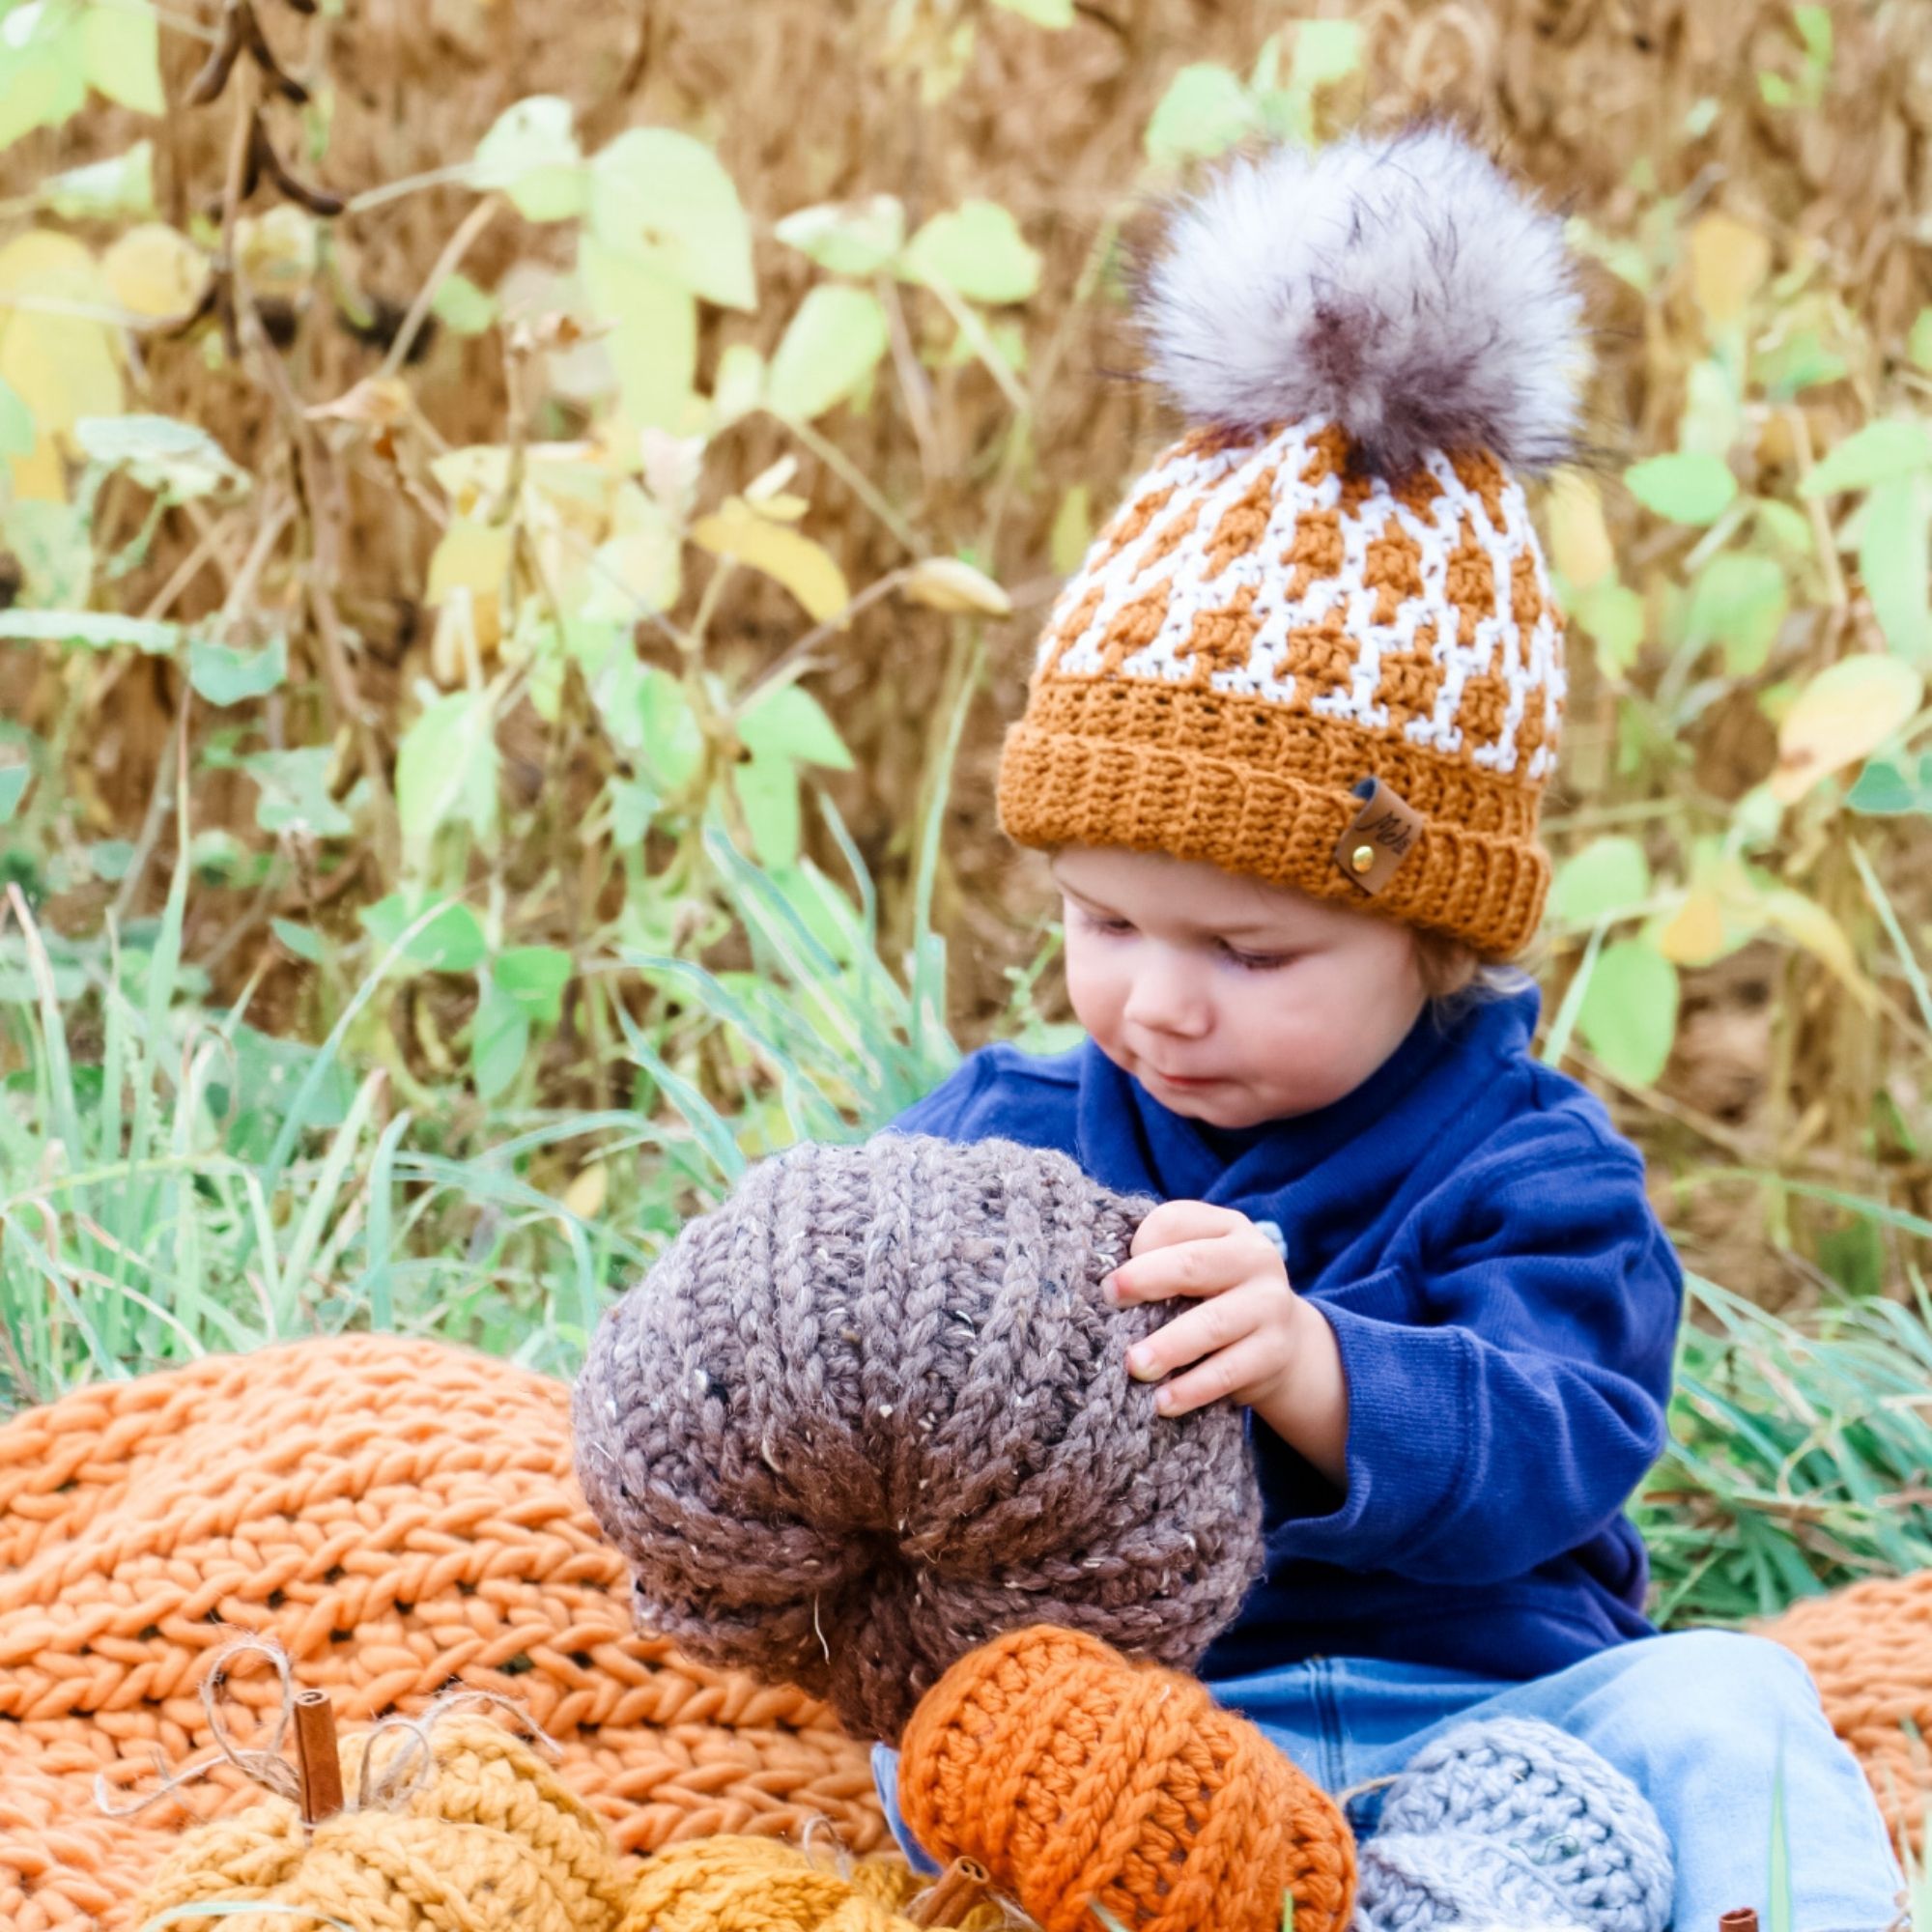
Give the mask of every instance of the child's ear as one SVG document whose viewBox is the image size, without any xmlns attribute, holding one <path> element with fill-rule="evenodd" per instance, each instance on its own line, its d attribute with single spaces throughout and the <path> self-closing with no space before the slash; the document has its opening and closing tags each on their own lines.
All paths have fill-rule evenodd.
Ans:
<svg viewBox="0 0 1932 1932">
<path fill-rule="evenodd" d="M 1483 963 L 1475 951 L 1459 940 L 1429 931 L 1411 929 L 1419 975 L 1426 997 L 1432 1000 L 1448 999 L 1465 990 L 1476 979 Z"/>
</svg>

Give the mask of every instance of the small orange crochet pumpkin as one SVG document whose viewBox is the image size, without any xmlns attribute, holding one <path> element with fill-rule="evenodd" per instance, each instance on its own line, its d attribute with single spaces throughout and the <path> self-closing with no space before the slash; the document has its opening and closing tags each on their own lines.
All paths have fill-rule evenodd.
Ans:
<svg viewBox="0 0 1932 1932">
<path fill-rule="evenodd" d="M 1337 1806 L 1248 1721 L 1219 1707 L 1194 1678 L 1125 1658 L 1091 1637 L 1044 1625 L 1010 1633 L 962 1658 L 922 1700 L 901 1741 L 899 1804 L 912 1833 L 935 1858 L 974 1857 L 1046 1932 L 1082 1932 L 1096 1903 L 1131 1932 L 1276 1932 L 1283 1920 L 1284 1893 L 1293 1896 L 1295 1932 L 1344 1932 L 1356 1882 L 1352 1836 Z"/>
</svg>

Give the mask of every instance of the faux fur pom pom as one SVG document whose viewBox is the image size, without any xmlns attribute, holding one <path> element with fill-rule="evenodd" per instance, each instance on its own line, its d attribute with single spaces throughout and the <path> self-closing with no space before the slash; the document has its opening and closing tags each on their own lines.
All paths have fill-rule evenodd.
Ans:
<svg viewBox="0 0 1932 1932">
<path fill-rule="evenodd" d="M 1428 448 L 1489 450 L 1508 467 L 1533 471 L 1565 459 L 1575 440 L 1581 304 L 1559 219 L 1536 205 L 1492 160 L 1444 127 L 1425 126 L 1389 138 L 1346 138 L 1315 153 L 1291 147 L 1234 163 L 1171 221 L 1166 252 L 1150 270 L 1139 300 L 1154 375 L 1193 420 L 1237 428 L 1320 417 L 1341 424 L 1370 470 L 1404 474 Z"/>
</svg>

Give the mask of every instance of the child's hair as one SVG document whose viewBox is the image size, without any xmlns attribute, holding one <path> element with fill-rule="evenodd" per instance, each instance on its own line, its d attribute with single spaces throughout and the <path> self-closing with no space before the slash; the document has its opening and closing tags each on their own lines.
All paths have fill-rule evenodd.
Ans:
<svg viewBox="0 0 1932 1932">
<path fill-rule="evenodd" d="M 1437 1025 L 1446 1030 L 1478 1007 L 1516 995 L 1531 980 L 1523 964 L 1487 961 L 1466 944 L 1443 934 L 1416 928 L 1411 930 L 1419 972 L 1430 1012 Z"/>
</svg>

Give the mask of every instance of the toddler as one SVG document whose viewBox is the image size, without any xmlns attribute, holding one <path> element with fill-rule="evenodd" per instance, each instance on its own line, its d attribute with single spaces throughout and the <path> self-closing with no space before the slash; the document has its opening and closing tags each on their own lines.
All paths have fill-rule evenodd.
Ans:
<svg viewBox="0 0 1932 1932">
<path fill-rule="evenodd" d="M 1675 1847 L 1678 1932 L 1711 1932 L 1729 1908 L 1768 1911 L 1774 1778 L 1783 1775 L 1796 1932 L 1877 1931 L 1894 1918 L 1900 1879 L 1875 1802 L 1796 1658 L 1767 1639 L 1709 1630 L 1660 1635 L 1645 1619 L 1646 1555 L 1623 1506 L 1662 1447 L 1682 1273 L 1645 1197 L 1641 1159 L 1587 1091 L 1532 1057 L 1537 991 L 1501 968 L 1535 933 L 1549 872 L 1535 828 L 1565 696 L 1559 622 L 1516 472 L 1548 467 L 1571 448 L 1579 306 L 1559 226 L 1446 129 L 1238 161 L 1179 216 L 1141 297 L 1155 370 L 1194 424 L 1137 485 L 1055 608 L 998 779 L 1004 830 L 1048 855 L 1065 906 L 1068 992 L 1088 1040 L 1053 1059 L 989 1046 L 894 1125 L 965 1141 L 996 1136 L 1065 1151 L 1106 1186 L 1159 1198 L 1109 1285 L 1117 1300 L 1188 1302 L 1125 1361 L 1173 1416 L 1222 1398 L 1246 1406 L 1266 1504 L 1267 1575 L 1202 1666 L 1206 1681 L 1333 1793 L 1395 1773 L 1441 1729 L 1471 1718 L 1540 1717 L 1592 1746 L 1649 1797 Z"/>
</svg>

